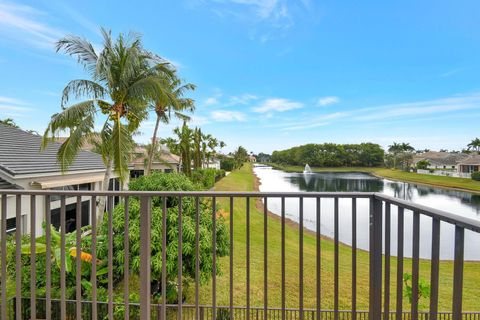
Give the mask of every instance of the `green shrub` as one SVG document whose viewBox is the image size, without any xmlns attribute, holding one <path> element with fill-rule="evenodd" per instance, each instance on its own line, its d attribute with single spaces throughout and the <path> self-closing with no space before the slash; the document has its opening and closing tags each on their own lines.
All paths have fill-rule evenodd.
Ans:
<svg viewBox="0 0 480 320">
<path fill-rule="evenodd" d="M 124 237 L 128 235 L 130 251 L 130 272 L 138 275 L 140 264 L 140 204 L 138 199 L 131 197 L 129 203 L 129 233 L 125 236 L 125 211 L 124 204 L 120 204 L 114 209 L 113 216 L 114 269 L 115 281 L 122 281 L 124 272 Z M 176 303 L 180 298 L 177 292 L 178 260 L 178 227 L 179 201 L 178 197 L 167 197 L 166 201 L 167 213 L 167 247 L 166 256 L 167 282 L 166 295 L 169 303 Z M 183 268 L 183 283 L 186 288 L 195 277 L 195 240 L 196 200 L 191 197 L 182 197 L 182 212 L 183 248 L 182 252 Z M 162 246 L 163 232 L 162 223 L 164 198 L 155 196 L 152 200 L 151 215 L 151 280 L 152 294 L 159 297 L 162 292 L 161 284 L 162 274 Z M 212 254 L 212 239 L 213 227 L 211 198 L 206 198 L 199 201 L 200 279 L 202 284 L 211 280 L 213 267 Z M 139 178 L 130 183 L 130 190 L 137 191 L 194 191 L 199 189 L 186 176 L 177 174 L 152 173 L 152 175 Z M 228 230 L 223 217 L 218 217 L 216 221 L 216 250 L 218 258 L 229 254 L 229 239 Z M 98 237 L 108 237 L 108 217 L 105 217 Z M 107 254 L 108 250 L 106 243 L 98 247 L 98 253 L 103 256 Z M 217 264 L 217 273 L 220 273 L 220 266 Z"/>
<path fill-rule="evenodd" d="M 475 180 L 476 181 L 480 181 L 480 171 L 476 171 L 471 174 L 471 179 Z"/>
<path fill-rule="evenodd" d="M 234 169 L 235 165 L 235 160 L 232 158 L 225 157 L 225 158 L 221 160 L 220 164 L 220 168 L 223 170 L 227 171 L 231 171 Z"/>
<path fill-rule="evenodd" d="M 427 170 L 429 165 L 430 165 L 430 164 L 428 160 L 424 159 L 425 160 L 418 161 L 416 165 L 416 168 L 419 169 Z"/>
<path fill-rule="evenodd" d="M 215 183 L 225 176 L 225 170 L 217 170 L 212 168 L 208 168 L 206 169 L 197 169 L 193 171 L 192 172 L 191 180 L 196 184 L 202 189 L 206 189 L 207 190 L 213 188 Z"/>
</svg>

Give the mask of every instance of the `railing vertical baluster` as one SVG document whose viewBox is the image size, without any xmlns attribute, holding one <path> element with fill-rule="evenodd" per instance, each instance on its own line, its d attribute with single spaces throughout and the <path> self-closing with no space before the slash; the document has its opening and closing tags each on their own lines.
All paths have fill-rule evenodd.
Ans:
<svg viewBox="0 0 480 320">
<path fill-rule="evenodd" d="M 382 201 L 374 197 L 370 200 L 370 241 L 369 245 L 370 255 L 370 281 L 369 318 L 373 320 L 381 319 L 382 301 L 382 205 L 383 205 Z"/>
<path fill-rule="evenodd" d="M 7 320 L 7 298 L 6 291 L 7 273 L 6 252 L 7 248 L 6 243 L 6 231 L 7 209 L 7 194 L 2 194 L 1 213 L 1 235 L 0 233 L 1 239 L 1 302 L 2 300 L 1 309 L 1 316 L 2 320 Z"/>
<path fill-rule="evenodd" d="M 181 195 L 178 199 L 178 248 L 177 252 L 178 256 L 178 265 L 177 263 L 178 271 L 178 275 L 177 279 L 178 283 L 178 295 L 177 299 L 178 303 L 177 305 L 178 309 L 177 314 L 178 319 L 181 320 L 183 316 L 182 315 L 183 310 L 182 309 L 183 298 L 182 277 L 183 261 L 182 257 L 183 251 L 183 239 L 182 216 L 182 198 Z"/>
<path fill-rule="evenodd" d="M 334 199 L 334 320 L 338 320 L 339 314 L 339 256 L 339 200 L 337 196 Z"/>
<path fill-rule="evenodd" d="M 140 320 L 149 320 L 151 315 L 150 316 L 151 283 L 150 279 L 151 259 L 151 241 L 150 237 L 151 231 L 151 208 L 150 197 L 146 196 L 141 196 L 140 199 Z"/>
<path fill-rule="evenodd" d="M 61 204 L 60 213 L 60 223 L 61 245 L 60 243 L 61 259 L 60 277 L 61 297 L 60 305 L 61 312 L 61 319 L 66 319 L 66 271 L 65 266 L 66 262 L 65 249 L 65 235 L 66 229 L 65 231 L 66 225 L 66 196 L 61 194 L 61 201 L 60 199 Z"/>
<path fill-rule="evenodd" d="M 455 226 L 455 240 L 454 263 L 453 292 L 452 306 L 453 320 L 460 320 L 462 317 L 462 301 L 463 279 L 464 255 L 464 228 L 460 226 Z"/>
<path fill-rule="evenodd" d="M 356 320 L 357 316 L 357 304 L 356 300 L 357 290 L 357 207 L 356 198 L 353 197 L 352 200 L 352 320 Z"/>
<path fill-rule="evenodd" d="M 285 306 L 286 308 L 285 297 L 285 288 L 286 290 L 285 281 L 285 197 L 282 197 L 281 200 L 281 302 L 282 316 L 282 320 L 286 320 L 286 311 Z"/>
<path fill-rule="evenodd" d="M 385 201 L 385 247 L 384 260 L 385 258 L 384 266 L 385 270 L 384 271 L 384 309 L 385 319 L 389 319 L 390 309 L 390 271 L 391 240 L 391 204 Z"/>
<path fill-rule="evenodd" d="M 213 239 L 212 250 L 212 277 L 213 275 L 212 284 L 212 320 L 216 320 L 216 307 L 217 309 L 216 302 L 216 267 L 216 196 L 212 197 L 212 235 Z"/>
<path fill-rule="evenodd" d="M 107 262 L 108 270 L 108 285 L 107 289 L 108 293 L 108 319 L 111 320 L 113 319 L 113 219 L 114 199 L 112 196 L 108 196 L 108 207 L 107 211 L 108 215 L 108 264 Z"/>
<path fill-rule="evenodd" d="M 199 275 L 199 268 L 200 264 L 199 257 L 199 236 L 200 238 L 199 231 L 200 233 L 199 225 L 200 221 L 199 204 L 199 199 L 198 195 L 195 199 L 195 235 L 195 315 L 196 319 L 199 319 L 199 284 L 200 280 Z"/>
<path fill-rule="evenodd" d="M 321 200 L 319 196 L 316 199 L 316 319 L 319 320 L 321 319 Z"/>
<path fill-rule="evenodd" d="M 439 260 L 440 238 L 440 220 L 437 218 L 432 218 L 432 231 L 431 266 L 431 270 L 430 293 L 430 301 L 429 320 L 437 320 L 438 306 L 438 300 L 439 278 Z"/>
<path fill-rule="evenodd" d="M 81 254 L 81 235 L 82 201 L 82 197 L 77 195 L 76 210 L 76 255 L 75 259 L 76 263 L 76 280 L 75 284 L 76 290 L 76 319 L 82 319 L 81 312 L 82 303 L 81 290 L 81 258 L 80 260 Z"/>
<path fill-rule="evenodd" d="M 124 204 L 124 246 L 124 296 L 125 316 L 125 320 L 128 320 L 130 315 L 129 294 L 130 268 L 129 259 L 130 261 L 129 254 L 129 248 L 130 250 L 129 241 L 130 237 L 129 236 L 129 197 L 125 195 Z"/>
<path fill-rule="evenodd" d="M 401 320 L 403 315 L 403 266 L 404 244 L 404 208 L 397 206 L 398 213 L 397 214 L 397 281 L 396 285 L 397 289 L 396 294 L 396 320 Z"/>
<path fill-rule="evenodd" d="M 303 284 L 304 286 L 303 280 L 304 276 L 303 275 L 303 264 L 304 266 L 303 247 L 304 243 L 303 242 L 303 232 L 304 222 L 303 224 L 304 216 L 304 207 L 303 209 L 304 204 L 303 197 L 300 197 L 299 200 L 299 312 L 300 320 L 304 320 L 304 303 L 303 299 L 304 291 Z"/>
<path fill-rule="evenodd" d="M 268 229 L 267 225 L 268 219 L 268 203 L 267 205 L 268 198 L 264 196 L 264 217 L 263 221 L 264 233 L 264 299 L 263 320 L 267 320 L 268 300 Z"/>
<path fill-rule="evenodd" d="M 412 229 L 413 236 L 412 262 L 412 306 L 411 308 L 412 320 L 418 320 L 418 301 L 419 293 L 418 289 L 419 283 L 419 253 L 420 231 L 420 215 L 418 211 L 413 211 L 413 231 Z"/>
<path fill-rule="evenodd" d="M 21 271 L 20 273 L 22 263 L 21 262 L 21 244 L 22 232 L 21 209 L 21 195 L 16 195 L 16 220 L 15 243 L 16 248 L 15 262 L 17 273 L 16 271 L 15 276 L 16 282 L 15 293 L 16 319 L 21 320 L 22 316 L 21 285 Z"/>
<path fill-rule="evenodd" d="M 234 248 L 233 243 L 233 236 L 234 228 L 233 230 L 234 210 L 234 201 L 233 197 L 230 197 L 230 219 L 229 223 L 230 229 L 230 243 L 229 272 L 230 272 L 229 279 L 229 307 L 230 319 L 233 319 L 233 265 L 233 252 Z"/>
<path fill-rule="evenodd" d="M 31 267 L 30 278 L 30 320 L 36 320 L 36 196 L 31 194 L 30 199 L 30 263 Z"/>
<path fill-rule="evenodd" d="M 44 201 L 45 199 L 45 208 L 46 230 L 45 234 L 46 240 L 46 259 L 45 263 L 46 267 L 46 319 L 51 319 L 51 212 L 50 207 L 51 203 L 51 199 L 50 195 L 46 195 Z"/>
<path fill-rule="evenodd" d="M 167 284 L 166 279 L 166 265 L 167 253 L 166 255 L 167 247 L 167 200 L 168 198 L 164 196 L 162 199 L 162 280 L 161 278 L 162 286 L 161 284 L 162 290 L 162 306 L 161 319 L 164 320 L 166 319 L 166 289 Z"/>
<path fill-rule="evenodd" d="M 91 196 L 91 214 L 92 236 L 92 242 L 91 246 L 92 254 L 92 263 L 91 278 L 92 290 L 91 288 L 92 296 L 92 319 L 96 320 L 98 316 L 97 303 L 97 254 L 96 250 L 97 240 L 97 200 L 96 196 Z"/>
<path fill-rule="evenodd" d="M 246 196 L 246 308 L 247 318 L 245 319 L 249 320 L 250 318 L 250 198 Z"/>
</svg>

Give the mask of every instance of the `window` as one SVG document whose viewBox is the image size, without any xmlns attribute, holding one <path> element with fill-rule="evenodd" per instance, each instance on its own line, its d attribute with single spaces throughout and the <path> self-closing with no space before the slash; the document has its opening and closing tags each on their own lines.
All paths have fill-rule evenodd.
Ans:
<svg viewBox="0 0 480 320">
<path fill-rule="evenodd" d="M 164 173 L 172 173 L 173 171 L 173 169 L 164 169 Z"/>
<path fill-rule="evenodd" d="M 11 234 L 15 233 L 16 229 L 16 218 L 14 217 L 6 220 L 6 232 L 7 234 Z"/>
<path fill-rule="evenodd" d="M 72 232 L 76 230 L 76 221 L 77 207 L 75 203 L 74 204 L 66 205 L 65 210 L 65 228 L 67 233 Z M 81 204 L 81 227 L 88 225 L 89 221 L 90 211 L 90 201 L 83 201 Z M 61 208 L 51 210 L 51 223 L 56 229 L 60 229 L 60 218 Z"/>
<path fill-rule="evenodd" d="M 78 190 L 84 191 L 88 191 L 92 190 L 92 184 L 90 183 L 86 183 L 78 185 Z"/>
<path fill-rule="evenodd" d="M 84 191 L 88 191 L 92 190 L 92 184 L 90 183 L 83 183 L 85 184 L 75 185 L 71 185 L 59 187 L 51 188 L 51 190 L 70 191 L 79 191 L 77 190 Z M 51 202 L 55 201 L 59 201 L 61 199 L 61 195 L 52 195 L 51 198 Z M 75 196 L 66 196 L 66 198 L 70 198 Z"/>
<path fill-rule="evenodd" d="M 6 232 L 8 235 L 13 234 L 16 232 L 17 228 L 16 217 L 13 217 L 6 220 Z M 24 215 L 22 215 L 21 218 L 21 233 L 24 234 L 25 232 L 26 227 Z"/>
</svg>

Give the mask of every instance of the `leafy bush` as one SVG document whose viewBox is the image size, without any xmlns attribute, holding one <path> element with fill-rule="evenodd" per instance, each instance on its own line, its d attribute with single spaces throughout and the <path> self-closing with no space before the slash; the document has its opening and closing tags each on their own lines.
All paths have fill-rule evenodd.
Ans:
<svg viewBox="0 0 480 320">
<path fill-rule="evenodd" d="M 416 165 L 417 170 L 418 169 L 427 170 L 429 165 L 430 165 L 429 161 L 425 159 L 424 160 L 418 161 Z"/>
<path fill-rule="evenodd" d="M 140 204 L 138 199 L 132 197 L 129 202 L 129 233 L 125 236 L 125 211 L 124 204 L 119 204 L 113 211 L 114 252 L 114 274 L 117 282 L 122 280 L 124 272 L 124 237 L 128 235 L 130 250 L 130 269 L 132 273 L 138 274 L 140 265 Z M 167 213 L 167 247 L 166 256 L 167 282 L 166 295 L 169 303 L 176 303 L 179 299 L 177 291 L 178 253 L 178 207 L 179 199 L 175 197 L 167 197 L 166 201 Z M 182 197 L 182 212 L 183 248 L 182 252 L 183 268 L 183 282 L 186 288 L 195 276 L 195 234 L 196 206 L 195 199 L 191 197 Z M 153 197 L 152 201 L 151 216 L 151 266 L 152 294 L 159 296 L 163 290 L 161 286 L 162 270 L 162 247 L 163 231 L 162 224 L 164 199 L 160 197 Z M 212 258 L 213 218 L 211 199 L 203 199 L 199 204 L 199 236 L 200 279 L 201 283 L 205 283 L 212 277 L 213 263 Z M 139 191 L 196 191 L 197 187 L 185 175 L 154 173 L 149 176 L 144 176 L 134 180 L 130 184 L 130 190 Z M 216 250 L 218 257 L 228 255 L 229 249 L 229 239 L 228 230 L 223 217 L 217 217 L 216 239 L 217 237 Z M 99 237 L 106 237 L 108 233 L 108 216 L 101 226 Z M 105 255 L 108 249 L 105 242 L 98 249 L 99 254 Z M 220 273 L 219 264 L 216 273 Z"/>
<path fill-rule="evenodd" d="M 412 279 L 412 275 L 408 273 L 404 273 L 403 277 L 404 285 L 404 296 L 408 298 L 410 303 L 412 303 L 413 299 Z M 428 298 L 430 295 L 430 286 L 425 280 L 421 279 L 419 279 L 418 284 L 418 301 L 422 298 Z"/>
<path fill-rule="evenodd" d="M 214 187 L 215 182 L 216 182 L 225 176 L 225 170 L 217 170 L 212 168 L 208 168 L 206 169 L 197 169 L 193 171 L 192 170 L 192 175 L 191 179 L 195 184 L 199 185 L 199 188 L 208 190 Z"/>
<path fill-rule="evenodd" d="M 223 170 L 227 171 L 231 171 L 233 170 L 235 165 L 235 160 L 232 158 L 226 157 L 222 159 L 220 163 L 220 168 Z"/>
<path fill-rule="evenodd" d="M 480 181 L 480 171 L 476 171 L 471 174 L 471 179 L 475 180 L 476 181 Z"/>
</svg>

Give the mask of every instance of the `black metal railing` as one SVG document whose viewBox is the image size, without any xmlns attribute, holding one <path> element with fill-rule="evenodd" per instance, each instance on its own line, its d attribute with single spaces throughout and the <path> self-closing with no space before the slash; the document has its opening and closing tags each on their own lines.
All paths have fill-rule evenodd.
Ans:
<svg viewBox="0 0 480 320">
<path fill-rule="evenodd" d="M 1 241 L 0 245 L 1 319 L 99 319 L 130 318 L 151 319 L 283 319 L 406 319 L 480 319 L 480 313 L 462 311 L 463 294 L 465 229 L 480 234 L 480 221 L 415 204 L 377 193 L 317 193 L 205 192 L 125 192 L 1 190 Z M 162 261 L 159 297 L 152 301 L 151 253 L 152 249 L 152 199 L 160 199 L 162 215 L 161 230 L 167 230 L 167 211 L 172 202 L 178 211 L 176 237 L 178 237 L 176 288 L 178 303 L 167 304 L 167 234 L 163 231 L 161 241 Z M 97 230 L 97 201 L 102 197 L 107 197 L 106 228 L 107 258 L 104 289 L 105 299 L 98 299 L 99 291 L 97 261 L 99 236 L 92 230 L 89 257 L 91 262 L 90 281 L 82 279 L 81 251 L 86 248 L 82 241 L 82 203 L 90 200 L 90 223 L 93 230 Z M 439 312 L 440 227 L 443 223 L 454 226 L 454 249 L 451 311 Z M 228 305 L 218 305 L 217 261 L 217 203 L 222 198 L 229 213 L 229 257 L 225 261 L 229 265 L 228 280 Z M 200 258 L 200 202 L 204 199 L 210 199 L 212 252 L 211 301 L 208 305 L 201 303 Z M 194 288 L 192 301 L 183 302 L 183 274 L 184 268 L 183 253 L 184 231 L 182 225 L 185 199 L 193 199 L 195 208 L 194 249 L 195 261 Z M 321 217 L 325 214 L 333 214 L 333 310 L 322 308 L 322 228 Z M 420 296 L 420 247 L 421 217 L 431 218 L 430 289 L 428 310 L 420 310 L 418 303 Z M 315 273 L 307 276 L 315 284 L 315 305 L 305 306 L 305 244 L 305 199 L 314 199 L 308 213 L 314 221 L 315 258 Z M 124 264 L 122 298 L 118 300 L 114 280 L 114 237 L 113 206 L 114 198 L 119 198 L 124 209 L 123 236 Z M 269 240 L 269 226 L 280 223 L 280 300 L 269 304 Z M 130 288 L 131 264 L 129 234 L 129 203 L 133 198 L 139 201 L 139 230 L 140 234 L 138 290 Z M 369 234 L 369 281 L 368 310 L 357 309 L 358 289 L 358 241 L 360 233 Z M 350 228 L 351 264 L 351 309 L 341 310 L 341 272 L 340 249 L 341 245 L 340 228 Z M 74 288 L 65 286 L 68 265 L 66 247 L 66 207 L 68 201 L 76 203 L 75 270 Z M 252 204 L 262 206 L 263 266 L 252 269 L 252 249 L 251 232 Z M 411 294 L 411 308 L 404 311 L 405 221 L 407 212 L 412 215 Z M 297 228 L 298 234 L 298 287 L 287 286 L 287 247 L 286 238 L 287 228 Z M 234 256 L 241 250 L 245 250 L 245 303 L 240 305 L 234 301 L 235 279 L 234 274 Z M 244 205 L 245 248 L 234 247 L 234 228 L 238 228 L 234 218 L 234 206 L 240 200 Z M 52 212 L 50 196 L 60 196 L 60 213 L 59 246 L 54 248 L 56 233 L 52 233 Z M 45 288 L 37 288 L 38 237 L 44 237 L 45 247 L 40 253 L 45 255 Z M 251 305 L 252 276 L 259 272 L 263 275 L 263 283 L 254 285 L 263 290 L 263 305 Z M 358 201 L 367 202 L 369 229 L 358 230 Z M 52 291 L 52 257 L 59 258 L 59 293 Z M 289 223 L 291 212 L 287 212 L 286 201 L 298 201 L 297 226 Z M 347 213 L 339 208 L 340 201 L 349 203 L 350 226 L 341 225 L 340 216 Z M 25 251 L 29 252 L 30 272 L 28 289 L 23 281 L 22 264 L 26 263 Z M 16 220 L 15 239 L 7 239 L 6 220 L 14 216 Z M 391 281 L 392 239 L 396 241 L 396 281 Z M 270 220 L 269 203 L 277 201 L 280 206 L 279 221 Z M 322 201 L 333 201 L 333 212 L 322 212 Z M 8 261 L 8 248 L 13 245 L 15 263 Z M 130 302 L 130 293 L 139 293 L 139 301 Z M 287 300 L 291 289 L 295 291 L 296 301 Z M 393 223 L 396 228 L 396 239 L 393 238 Z M 23 234 L 29 234 L 27 247 Z M 46 226 L 40 232 L 38 227 L 41 223 Z M 391 301 L 392 287 L 396 301 Z M 86 291 L 90 293 L 90 298 L 83 298 Z M 67 297 L 67 292 L 76 298 Z M 393 210 L 397 219 L 393 221 Z"/>
</svg>

